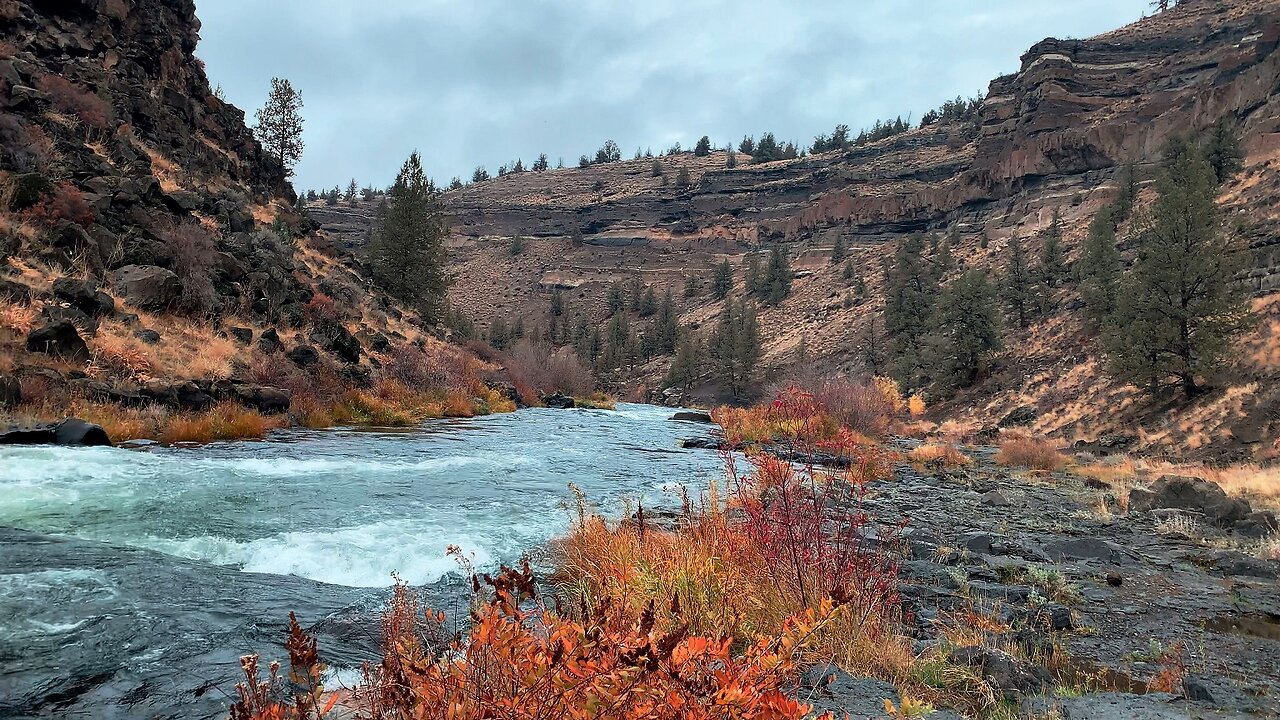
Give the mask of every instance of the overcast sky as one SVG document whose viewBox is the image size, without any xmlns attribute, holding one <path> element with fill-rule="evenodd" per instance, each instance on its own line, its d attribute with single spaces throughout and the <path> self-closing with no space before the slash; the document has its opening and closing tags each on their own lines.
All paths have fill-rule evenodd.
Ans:
<svg viewBox="0 0 1280 720">
<path fill-rule="evenodd" d="M 420 149 L 429 173 L 440 182 L 522 158 L 527 166 L 541 151 L 570 165 L 611 138 L 629 158 L 638 146 L 660 151 L 678 140 L 687 148 L 705 133 L 719 146 L 765 130 L 804 144 L 842 122 L 856 129 L 902 113 L 915 119 L 950 96 L 984 94 L 990 79 L 1018 69 L 1020 54 L 1044 37 L 1088 37 L 1139 19 L 1149 0 L 756 0 L 646 0 L 639 2 L 524 0 L 196 0 L 203 36 L 198 49 L 213 83 L 250 117 L 263 102 L 272 76 L 286 77 L 303 92 L 306 150 L 294 182 L 299 189 L 344 186 L 353 177 L 363 184 L 388 185 L 411 150 Z"/>
</svg>

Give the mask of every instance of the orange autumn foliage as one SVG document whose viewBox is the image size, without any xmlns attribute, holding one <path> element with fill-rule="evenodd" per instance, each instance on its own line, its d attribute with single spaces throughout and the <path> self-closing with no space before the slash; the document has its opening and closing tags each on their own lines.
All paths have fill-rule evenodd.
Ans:
<svg viewBox="0 0 1280 720">
<path fill-rule="evenodd" d="M 466 641 L 457 640 L 439 655 L 425 638 L 444 621 L 441 613 L 418 614 L 416 601 L 403 584 L 397 584 L 390 611 L 383 624 L 385 656 L 379 667 L 365 669 L 365 681 L 346 704 L 368 720 L 511 718 L 515 720 L 672 720 L 681 719 L 800 720 L 808 715 L 811 707 L 786 696 L 781 689 L 806 642 L 842 611 L 838 600 L 824 599 L 818 606 L 788 620 L 778 635 L 761 638 L 739 653 L 731 652 L 732 638 L 690 635 L 677 599 L 661 611 L 650 604 L 637 620 L 620 611 L 607 599 L 573 613 L 545 607 L 536 596 L 533 576 L 527 565 L 519 570 L 505 568 L 497 578 L 484 577 L 494 594 L 474 611 L 472 628 Z M 231 710 L 231 720 L 306 720 L 324 717 L 337 701 L 318 687 L 319 663 L 314 654 L 314 642 L 297 641 L 291 632 L 289 647 L 298 695 L 287 703 L 270 700 L 269 684 L 278 679 L 278 667 L 265 684 L 258 679 L 256 657 L 242 661 L 247 679 L 237 687 L 239 699 Z"/>
</svg>

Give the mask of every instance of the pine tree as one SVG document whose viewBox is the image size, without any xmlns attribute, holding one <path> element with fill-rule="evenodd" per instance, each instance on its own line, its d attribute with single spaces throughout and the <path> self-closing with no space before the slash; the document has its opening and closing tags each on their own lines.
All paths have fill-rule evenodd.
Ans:
<svg viewBox="0 0 1280 720">
<path fill-rule="evenodd" d="M 934 259 L 936 274 L 940 279 L 945 277 L 955 268 L 955 263 L 952 251 L 953 243 L 953 238 L 949 238 L 941 242 Z"/>
<path fill-rule="evenodd" d="M 565 307 L 563 292 L 557 287 L 552 294 L 550 304 L 550 312 L 553 317 L 559 317 L 564 315 Z"/>
<path fill-rule="evenodd" d="M 1117 225 L 1129 219 L 1135 206 L 1139 189 L 1139 183 L 1135 165 L 1131 160 L 1123 166 L 1118 179 L 1119 193 L 1114 203 L 1113 220 Z"/>
<path fill-rule="evenodd" d="M 681 167 L 677 174 L 675 183 L 677 187 L 684 188 L 688 187 L 691 182 L 690 174 L 687 168 Z"/>
<path fill-rule="evenodd" d="M 616 313 L 610 320 L 605 331 L 603 356 L 601 360 L 603 368 L 614 369 L 622 367 L 628 360 L 628 346 L 633 337 L 630 330 L 628 316 L 624 313 Z"/>
<path fill-rule="evenodd" d="M 483 166 L 475 168 L 473 172 L 472 181 L 474 183 L 484 182 L 490 179 L 490 176 L 487 170 Z"/>
<path fill-rule="evenodd" d="M 1097 214 L 1091 224 L 1078 269 L 1081 283 L 1081 292 L 1093 324 L 1100 328 L 1107 324 L 1116 309 L 1116 295 L 1122 259 L 1116 243 L 1116 230 L 1112 208 L 1106 207 Z"/>
<path fill-rule="evenodd" d="M 458 177 L 454 176 L 450 182 L 449 189 L 452 191 L 461 190 L 464 186 L 462 180 Z"/>
<path fill-rule="evenodd" d="M 739 397 L 745 388 L 759 359 L 761 346 L 757 316 L 753 307 L 745 303 L 730 300 L 725 306 L 709 345 L 712 366 L 717 379 L 727 386 L 734 398 Z"/>
<path fill-rule="evenodd" d="M 774 161 L 780 159 L 782 155 L 782 151 L 777 142 L 773 133 L 766 132 L 762 136 L 759 142 L 755 145 L 755 149 L 753 155 L 753 162 L 758 163 L 765 163 Z"/>
<path fill-rule="evenodd" d="M 415 151 L 405 163 L 389 193 L 387 207 L 369 247 L 369 257 L 375 279 L 388 293 L 419 310 L 430 321 L 437 320 L 444 303 L 448 283 L 444 267 L 446 255 L 444 245 L 446 226 L 437 196 L 424 174 L 419 154 Z"/>
<path fill-rule="evenodd" d="M 1064 278 L 1068 277 L 1069 272 L 1064 258 L 1062 246 L 1062 226 L 1060 212 L 1055 208 L 1051 222 L 1044 234 L 1044 243 L 1038 269 L 1041 283 L 1047 289 L 1057 288 Z"/>
<path fill-rule="evenodd" d="M 744 289 L 747 294 L 752 295 L 757 294 L 760 290 L 761 286 L 760 267 L 758 255 L 754 253 L 749 253 L 746 258 L 744 273 Z"/>
<path fill-rule="evenodd" d="M 654 177 L 662 177 L 665 173 L 665 169 L 661 160 L 654 159 L 651 169 L 651 175 Z"/>
<path fill-rule="evenodd" d="M 749 136 L 744 136 L 738 147 L 738 151 L 749 156 L 754 154 L 756 145 L 754 139 Z"/>
<path fill-rule="evenodd" d="M 675 351 L 677 339 L 677 319 L 673 299 L 669 288 L 664 294 L 654 322 L 654 343 L 656 351 L 663 354 L 669 354 Z"/>
<path fill-rule="evenodd" d="M 643 293 L 638 310 L 639 314 L 643 317 L 648 317 L 654 315 L 658 309 L 658 303 L 655 292 L 652 286 L 646 286 Z"/>
<path fill-rule="evenodd" d="M 629 307 L 629 311 L 638 313 L 641 311 L 643 303 L 643 295 L 645 288 L 638 277 L 633 277 L 628 284 L 627 295 Z"/>
<path fill-rule="evenodd" d="M 621 152 L 616 142 L 612 140 L 607 140 L 603 146 L 596 152 L 595 163 L 614 163 L 621 161 Z"/>
<path fill-rule="evenodd" d="M 712 288 L 713 297 L 717 300 L 723 300 L 731 293 L 733 285 L 733 267 L 727 259 L 717 266 L 713 279 Z"/>
<path fill-rule="evenodd" d="M 791 269 L 788 254 L 782 246 L 775 246 L 770 253 L 760 288 L 759 293 L 769 305 L 776 306 L 782 302 L 790 294 L 794 274 Z"/>
<path fill-rule="evenodd" d="M 736 168 L 738 165 L 737 151 L 736 153 L 731 147 L 727 149 L 726 156 L 726 168 L 731 169 Z"/>
<path fill-rule="evenodd" d="M 509 248 L 509 254 L 513 256 L 517 256 L 523 253 L 525 248 L 525 242 L 523 236 L 517 233 L 511 240 Z"/>
<path fill-rule="evenodd" d="M 267 102 L 256 114 L 255 135 L 266 151 L 279 163 L 287 177 L 292 176 L 294 167 L 300 159 L 305 146 L 303 139 L 302 97 L 300 92 L 294 89 L 287 79 L 271 78 L 271 89 Z"/>
<path fill-rule="evenodd" d="M 1173 379 L 1189 397 L 1202 390 L 1198 378 L 1211 374 L 1225 362 L 1236 340 L 1253 325 L 1247 299 L 1234 278 L 1243 264 L 1243 255 L 1220 229 L 1217 203 L 1217 178 L 1213 166 L 1193 143 L 1182 141 L 1170 146 L 1163 173 L 1157 183 L 1157 195 L 1150 224 L 1139 233 L 1136 262 L 1120 284 L 1114 321 L 1104 336 L 1104 345 L 1110 357 L 1112 369 L 1119 377 L 1155 391 Z"/>
<path fill-rule="evenodd" d="M 701 286 L 698 278 L 691 276 L 686 278 L 684 289 L 684 296 L 690 298 L 698 296 L 701 292 Z"/>
<path fill-rule="evenodd" d="M 1205 155 L 1214 170 L 1216 179 L 1219 184 L 1223 183 L 1243 168 L 1243 153 L 1240 146 L 1240 136 L 1228 118 L 1223 117 L 1210 129 L 1205 146 Z"/>
<path fill-rule="evenodd" d="M 1010 238 L 1008 267 L 1002 284 L 1001 295 L 1010 311 L 1016 319 L 1020 328 L 1027 328 L 1031 317 L 1035 315 L 1038 308 L 1036 297 L 1037 289 L 1034 275 L 1029 265 L 1021 239 L 1016 234 Z"/>
<path fill-rule="evenodd" d="M 710 155 L 711 149 L 711 143 L 708 136 L 704 135 L 696 144 L 694 152 L 695 156 L 700 157 L 705 157 Z"/>
<path fill-rule="evenodd" d="M 843 235 L 838 235 L 835 240 L 831 253 L 830 260 L 831 264 L 837 264 L 846 258 L 847 252 L 847 243 Z"/>
<path fill-rule="evenodd" d="M 970 269 L 950 284 L 943 293 L 938 308 L 937 336 L 943 340 L 938 345 L 942 350 L 942 354 L 927 361 L 936 385 L 944 390 L 973 384 L 986 359 L 1001 346 L 1000 323 L 995 290 L 985 272 Z"/>
<path fill-rule="evenodd" d="M 621 285 L 615 283 L 610 286 L 607 298 L 607 304 L 610 315 L 616 314 L 625 308 L 626 302 L 626 295 Z"/>
<path fill-rule="evenodd" d="M 358 184 L 353 177 L 350 182 L 344 196 L 344 198 L 350 207 L 354 207 L 356 206 L 359 189 Z"/>
<path fill-rule="evenodd" d="M 548 170 L 549 166 L 548 156 L 543 152 L 534 163 L 531 169 L 536 172 L 544 172 Z"/>
<path fill-rule="evenodd" d="M 914 382 L 921 363 L 922 338 L 933 329 L 934 311 L 939 293 L 938 281 L 932 269 L 923 257 L 926 239 L 917 232 L 902 241 L 895 252 L 893 264 L 886 278 L 886 304 L 884 314 L 885 331 L 894 339 L 894 353 L 898 360 L 899 378 L 908 384 Z"/>
<path fill-rule="evenodd" d="M 673 363 L 663 383 L 665 387 L 673 387 L 687 391 L 697 380 L 701 376 L 704 351 L 699 338 L 691 331 L 683 329 L 679 331 Z"/>
</svg>

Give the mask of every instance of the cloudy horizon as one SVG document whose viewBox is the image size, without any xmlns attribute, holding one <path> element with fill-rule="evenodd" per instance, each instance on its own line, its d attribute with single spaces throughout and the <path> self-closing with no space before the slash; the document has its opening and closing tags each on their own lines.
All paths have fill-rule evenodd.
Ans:
<svg viewBox="0 0 1280 720">
<path fill-rule="evenodd" d="M 1044 37 L 1088 37 L 1134 22 L 1148 9 L 1148 0 L 1088 0 L 1068 5 L 1041 0 L 954 3 L 941 0 L 857 5 L 839 0 L 816 0 L 794 9 L 783 0 L 765 0 L 746 7 L 721 0 L 656 0 L 640 5 L 575 7 L 565 0 L 477 0 L 464 6 L 444 0 L 386 0 L 358 5 L 344 0 L 196 0 L 202 38 L 197 50 L 213 83 L 252 120 L 274 76 L 287 78 L 303 93 L 306 149 L 293 181 L 299 190 L 330 188 L 355 179 L 362 185 L 387 186 L 410 151 L 421 151 L 427 171 L 440 183 L 521 159 L 528 166 L 541 152 L 570 166 L 612 138 L 629 158 L 638 147 L 660 152 L 677 141 L 687 148 L 706 133 L 718 147 L 766 131 L 805 146 L 841 122 L 856 130 L 899 115 L 915 120 L 950 97 L 984 95 L 991 79 L 1018 69 L 1020 54 Z"/>
</svg>

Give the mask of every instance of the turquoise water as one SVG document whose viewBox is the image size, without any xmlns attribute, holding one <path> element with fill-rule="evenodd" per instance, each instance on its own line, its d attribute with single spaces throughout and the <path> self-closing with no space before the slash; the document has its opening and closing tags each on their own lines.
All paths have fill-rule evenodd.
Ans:
<svg viewBox="0 0 1280 720">
<path fill-rule="evenodd" d="M 286 431 L 265 442 L 216 444 L 196 449 L 157 448 L 147 451 L 29 447 L 0 449 L 0 717 L 184 718 L 222 716 L 243 654 L 255 651 L 278 658 L 283 622 L 291 609 L 320 635 L 325 660 L 344 678 L 376 651 L 376 619 L 395 571 L 439 606 L 465 605 L 465 592 L 446 546 L 459 545 L 480 569 L 511 561 L 568 527 L 574 482 L 607 513 L 619 514 L 627 500 L 651 507 L 676 504 L 678 485 L 700 491 L 722 468 L 714 452 L 677 449 L 678 439 L 706 433 L 704 427 L 669 421 L 672 410 L 623 404 L 616 412 L 535 410 L 471 420 L 434 422 L 412 431 Z"/>
</svg>

